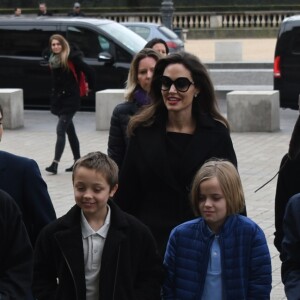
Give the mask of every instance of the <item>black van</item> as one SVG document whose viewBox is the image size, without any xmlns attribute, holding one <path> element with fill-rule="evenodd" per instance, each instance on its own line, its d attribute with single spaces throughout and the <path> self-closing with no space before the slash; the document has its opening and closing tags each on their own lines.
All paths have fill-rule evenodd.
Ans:
<svg viewBox="0 0 300 300">
<path fill-rule="evenodd" d="M 298 100 L 300 92 L 300 16 L 292 16 L 284 19 L 280 26 L 275 50 L 274 67 L 274 90 L 279 90 L 280 94 L 280 106 L 284 108 L 299 109 Z"/>
<path fill-rule="evenodd" d="M 123 88 L 126 80 L 131 61 L 134 55 L 144 47 L 146 41 L 129 29 L 116 22 L 105 19 L 54 17 L 14 18 L 0 17 L 0 88 L 22 88 L 24 93 L 24 104 L 25 108 L 44 108 L 49 106 L 49 96 L 51 88 L 51 82 L 48 62 L 43 59 L 42 54 L 44 50 L 48 47 L 49 38 L 52 34 L 57 33 L 66 37 L 68 41 L 76 45 L 84 52 L 84 61 L 94 68 L 96 75 L 96 91 L 106 89 Z M 95 109 L 95 100 L 93 96 L 82 101 L 83 109 Z"/>
</svg>

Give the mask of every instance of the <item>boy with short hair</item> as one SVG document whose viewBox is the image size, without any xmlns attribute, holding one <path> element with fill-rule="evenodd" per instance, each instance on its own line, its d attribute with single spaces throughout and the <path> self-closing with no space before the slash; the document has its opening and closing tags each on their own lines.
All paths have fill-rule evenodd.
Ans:
<svg viewBox="0 0 300 300">
<path fill-rule="evenodd" d="M 163 276 L 162 261 L 158 254 L 154 240 L 148 228 L 135 218 L 124 212 L 110 199 L 116 191 L 118 186 L 118 167 L 108 156 L 100 152 L 94 152 L 88 154 L 77 161 L 73 171 L 73 185 L 76 205 L 72 207 L 68 213 L 45 227 L 39 236 L 35 250 L 34 275 L 33 289 L 36 297 L 40 300 L 48 299 L 109 300 L 140 300 L 147 299 L 151 300 L 160 299 L 160 288 Z"/>
</svg>

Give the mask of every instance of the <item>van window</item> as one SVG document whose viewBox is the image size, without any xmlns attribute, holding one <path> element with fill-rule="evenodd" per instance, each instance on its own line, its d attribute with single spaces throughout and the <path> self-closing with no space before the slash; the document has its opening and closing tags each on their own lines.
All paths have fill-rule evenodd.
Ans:
<svg viewBox="0 0 300 300">
<path fill-rule="evenodd" d="M 0 55 L 26 56 L 41 56 L 44 49 L 48 47 L 49 37 L 56 32 L 56 27 L 47 26 L 39 27 L 29 26 L 23 25 L 19 27 L 7 26 L 1 26 L 0 31 Z"/>
<path fill-rule="evenodd" d="M 76 44 L 79 48 L 84 54 L 84 57 L 89 58 L 98 58 L 99 52 L 107 52 L 114 56 L 117 61 L 122 62 L 131 62 L 132 58 L 130 54 L 107 38 L 102 35 L 98 33 L 85 28 L 82 28 L 78 26 L 69 26 L 67 29 L 67 37 L 70 43 Z"/>
<path fill-rule="evenodd" d="M 104 51 L 109 52 L 110 46 L 110 44 L 108 40 L 97 33 L 88 29 L 79 27 L 80 26 L 68 26 L 67 29 L 67 38 L 69 42 L 77 45 L 84 54 L 85 58 L 98 58 L 99 53 Z"/>
<path fill-rule="evenodd" d="M 293 32 L 292 37 L 293 35 L 292 46 L 292 53 L 294 54 L 298 54 L 299 56 L 300 52 L 300 27 L 295 27 L 294 29 L 293 27 Z"/>
<path fill-rule="evenodd" d="M 144 27 L 145 26 L 141 26 L 135 25 L 137 26 L 128 26 L 128 28 L 129 28 L 139 35 L 146 40 L 147 40 L 150 34 L 150 28 Z"/>
<path fill-rule="evenodd" d="M 112 36 L 123 45 L 135 53 L 139 52 L 145 45 L 146 44 L 146 40 L 145 40 L 141 37 L 135 33 L 119 23 L 113 22 L 114 23 L 109 23 L 98 26 L 101 30 Z"/>
</svg>

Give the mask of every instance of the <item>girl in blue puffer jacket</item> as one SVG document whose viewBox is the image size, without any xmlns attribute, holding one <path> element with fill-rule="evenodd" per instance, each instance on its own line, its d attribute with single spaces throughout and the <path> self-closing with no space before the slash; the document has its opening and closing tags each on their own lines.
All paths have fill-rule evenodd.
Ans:
<svg viewBox="0 0 300 300">
<path fill-rule="evenodd" d="M 260 227 L 250 219 L 239 214 L 245 204 L 241 181 L 238 173 L 233 164 L 228 161 L 215 159 L 207 162 L 202 166 L 195 176 L 191 193 L 192 206 L 195 213 L 200 218 L 181 224 L 172 230 L 165 255 L 164 264 L 167 274 L 163 289 L 164 299 L 184 300 L 197 299 L 207 300 L 232 299 L 238 300 L 245 299 L 270 299 L 271 285 L 271 261 L 269 251 L 264 234 Z"/>
</svg>

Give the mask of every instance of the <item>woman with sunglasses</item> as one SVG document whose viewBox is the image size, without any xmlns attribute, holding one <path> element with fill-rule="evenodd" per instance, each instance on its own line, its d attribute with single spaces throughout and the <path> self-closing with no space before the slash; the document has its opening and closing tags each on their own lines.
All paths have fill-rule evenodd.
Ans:
<svg viewBox="0 0 300 300">
<path fill-rule="evenodd" d="M 151 104 L 140 113 L 132 117 L 128 125 L 128 132 L 130 139 L 128 148 L 120 175 L 119 188 L 114 200 L 126 211 L 136 216 L 150 228 L 158 244 L 161 254 L 164 254 L 166 245 L 171 229 L 183 222 L 194 218 L 189 202 L 189 195 L 191 183 L 196 172 L 208 158 L 214 157 L 226 159 L 237 165 L 236 156 L 229 133 L 228 121 L 219 112 L 212 82 L 205 67 L 194 55 L 184 52 L 180 53 L 174 53 L 158 61 L 155 68 L 150 89 Z"/>
</svg>

